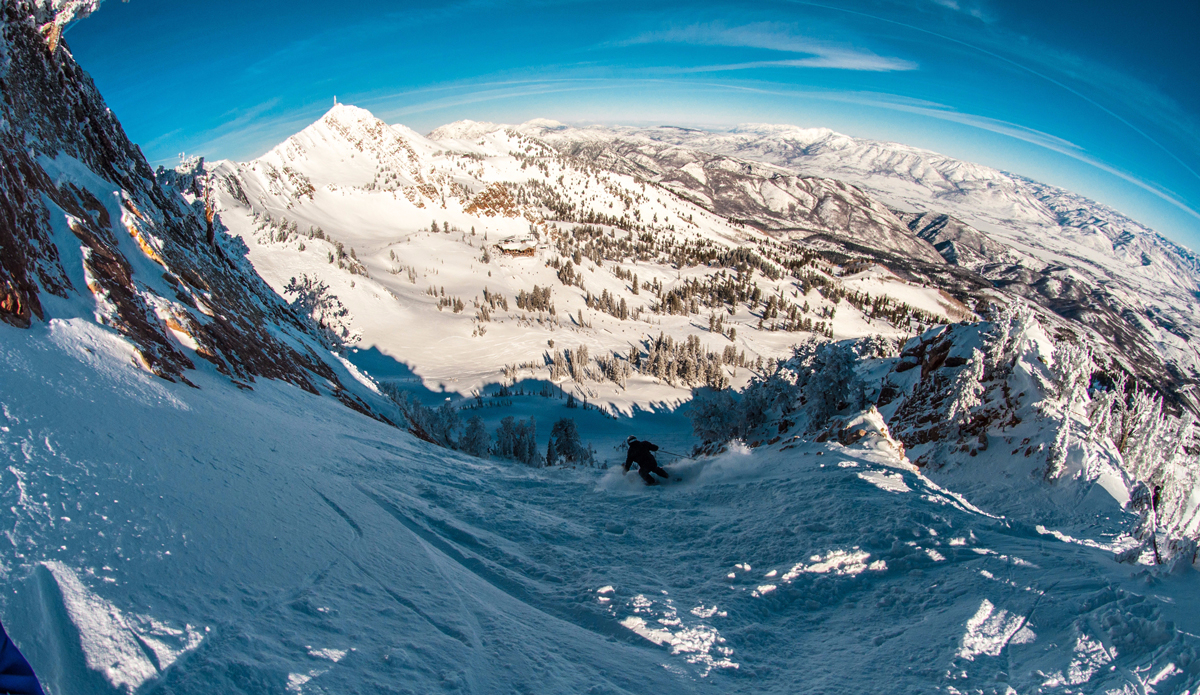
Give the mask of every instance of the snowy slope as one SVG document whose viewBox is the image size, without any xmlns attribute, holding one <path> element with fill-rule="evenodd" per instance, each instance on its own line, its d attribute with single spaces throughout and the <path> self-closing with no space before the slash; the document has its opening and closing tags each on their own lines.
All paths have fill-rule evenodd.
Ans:
<svg viewBox="0 0 1200 695">
<path fill-rule="evenodd" d="M 917 475 L 894 452 L 830 443 L 731 451 L 714 459 L 668 466 L 683 482 L 648 490 L 612 471 L 541 469 L 461 458 L 289 385 L 268 382 L 247 393 L 214 375 L 197 374 L 200 390 L 159 380 L 128 364 L 126 345 L 90 323 L 75 319 L 27 331 L 4 327 L 1 381 L 5 422 L 0 438 L 8 463 L 0 477 L 10 551 L 0 574 L 5 625 L 55 694 L 138 691 L 279 693 L 364 692 L 830 692 L 1131 692 L 1180 693 L 1196 689 L 1196 574 L 1148 579 L 1111 559 L 1120 521 L 1040 531 L 987 514 Z"/>
<path fill-rule="evenodd" d="M 66 48 L 38 28 L 26 5 L 7 7 L 2 26 L 5 61 L 1 67 L 6 90 L 0 135 L 0 188 L 4 221 L 0 225 L 0 320 L 19 328 L 34 328 L 54 319 L 81 320 L 104 326 L 131 346 L 130 361 L 163 379 L 187 384 L 195 370 L 214 370 L 242 388 L 252 389 L 259 379 L 285 380 L 307 391 L 334 396 L 348 406 L 369 413 L 370 390 L 358 385 L 339 362 L 323 350 L 310 324 L 279 299 L 246 262 L 236 241 L 216 232 L 193 164 L 157 178 Z"/>
<path fill-rule="evenodd" d="M 869 291 L 952 320 L 970 317 L 973 306 L 1016 294 L 1052 310 L 1108 364 L 1169 395 L 1175 404 L 1196 406 L 1200 357 L 1189 344 L 1197 318 L 1198 263 L 1188 252 L 1103 206 L 1035 182 L 904 146 L 858 141 L 824 130 L 755 126 L 719 133 L 672 128 L 574 128 L 543 120 L 512 127 L 465 121 L 438 128 L 428 140 L 401 126 L 388 126 L 362 110 L 343 105 L 254 163 L 221 163 L 212 171 L 227 184 L 218 200 L 224 223 L 249 245 L 251 259 L 278 291 L 283 289 L 297 270 L 323 280 L 346 307 L 348 330 L 417 370 L 428 384 L 459 384 L 450 389 L 470 394 L 513 365 L 538 365 L 550 358 L 549 342 L 569 314 L 567 340 L 588 346 L 592 353 L 625 353 L 647 334 L 663 331 L 679 340 L 696 333 L 711 351 L 726 345 L 705 335 L 705 306 L 684 322 L 654 312 L 654 298 L 634 295 L 627 272 L 670 290 L 720 273 L 690 260 L 682 264 L 667 244 L 710 244 L 713 249 L 745 249 L 774 258 L 787 268 L 811 263 L 829 277 L 852 276 L 869 261 L 886 265 L 892 276 Z M 823 304 L 799 273 L 782 281 L 755 272 L 753 282 L 804 309 L 812 322 L 831 324 L 835 337 L 912 334 L 913 325 L 884 325 L 845 303 Z M 648 238 L 665 247 L 658 257 L 586 255 L 578 291 L 555 279 L 582 223 L 600 226 L 611 237 Z M 485 291 L 513 298 L 535 286 L 552 287 L 558 322 L 535 321 L 536 331 L 511 331 L 512 320 L 527 326 L 529 317 L 515 311 L 481 330 L 477 309 Z M 799 336 L 758 330 L 767 308 L 749 305 L 726 318 L 738 334 L 733 346 L 753 359 L 783 356 Z M 587 293 L 605 293 L 651 312 L 649 322 L 612 321 L 587 303 Z M 370 281 L 330 269 L 329 246 L 311 241 L 312 229 L 354 251 Z M 580 389 L 580 393 L 625 407 L 671 396 Z M 444 290 L 470 307 L 456 317 L 433 316 Z M 526 238 L 533 257 L 497 254 L 497 240 Z M 432 330 L 401 338 L 397 326 L 417 316 Z M 499 269 L 482 262 L 489 247 Z M 437 221 L 443 235 L 424 231 Z M 318 253 L 297 252 L 302 244 Z"/>
<path fill-rule="evenodd" d="M 1062 317 L 1019 318 L 994 353 L 979 324 L 922 329 L 971 311 L 937 286 L 827 245 L 826 256 L 717 215 L 673 188 L 578 162 L 515 130 L 456 125 L 432 140 L 344 105 L 255 162 L 151 171 L 54 31 L 41 31 L 29 6 L 6 0 L 0 18 L 6 98 L 0 134 L 0 243 L 0 529 L 0 617 L 51 693 L 642 692 L 1088 692 L 1193 693 L 1200 687 L 1198 577 L 1187 561 L 1150 569 L 1144 536 L 1121 504 L 1134 495 L 1112 449 L 1097 450 L 1072 431 L 1096 426 L 1082 352 L 1062 351 Z M 630 430 L 661 443 L 674 481 L 653 489 L 617 468 L 540 468 L 464 456 L 420 441 L 385 420 L 395 409 L 348 356 L 389 378 L 442 382 L 447 392 L 540 378 L 617 407 L 624 415 L 574 410 L 588 435 L 603 433 L 600 462 L 621 460 L 610 440 Z M 819 437 L 789 418 L 756 423 L 751 444 L 710 442 L 714 456 L 680 458 L 692 443 L 675 408 L 705 379 L 741 383 L 819 329 L 843 338 L 875 334 L 846 376 L 869 378 L 876 409 L 838 404 Z M 977 346 L 990 351 L 980 402 L 955 412 Z M 651 366 L 629 375 L 604 355 L 635 347 Z M 539 406 L 501 395 L 539 417 L 566 412 L 550 388 Z M 1169 488 L 1165 498 L 1196 522 L 1197 495 Z M 1066 217 L 1082 214 L 1074 198 L 1044 195 Z M 858 200 L 881 220 L 902 218 L 868 200 Z M 54 3 L 34 10 L 91 9 L 96 3 Z"/>
</svg>

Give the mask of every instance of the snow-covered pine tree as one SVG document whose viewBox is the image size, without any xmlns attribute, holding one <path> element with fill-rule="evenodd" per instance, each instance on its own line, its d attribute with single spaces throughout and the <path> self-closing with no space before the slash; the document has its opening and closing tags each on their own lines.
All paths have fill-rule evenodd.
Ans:
<svg viewBox="0 0 1200 695">
<path fill-rule="evenodd" d="M 965 425 L 970 419 L 972 410 L 981 404 L 981 397 L 984 392 L 982 381 L 984 374 L 984 354 L 978 349 L 973 349 L 972 354 L 965 365 L 960 368 L 952 383 L 946 414 L 947 420 L 959 426 Z"/>
<path fill-rule="evenodd" d="M 481 417 L 474 414 L 468 421 L 464 432 L 459 442 L 459 449 L 470 455 L 482 458 L 486 458 L 490 449 L 491 439 L 487 432 Z"/>
<path fill-rule="evenodd" d="M 1050 368 L 1057 404 L 1060 408 L 1061 421 L 1055 440 L 1050 449 L 1045 476 L 1049 480 L 1056 480 L 1066 472 L 1067 461 L 1072 441 L 1075 416 L 1086 414 L 1089 399 L 1088 392 L 1095 366 L 1089 351 L 1083 345 L 1061 341 L 1054 345 L 1053 360 Z"/>
<path fill-rule="evenodd" d="M 1127 379 L 1124 373 L 1117 375 L 1112 387 L 1099 386 L 1093 394 L 1087 408 L 1087 414 L 1091 427 L 1089 434 L 1090 438 L 1097 443 L 1107 440 L 1117 443 L 1119 437 L 1118 433 L 1122 430 L 1127 409 L 1126 392 Z"/>
<path fill-rule="evenodd" d="M 994 319 L 995 326 L 989 334 L 985 347 L 987 371 L 1001 377 L 1011 368 L 1030 329 L 1037 324 L 1037 319 L 1030 307 L 1022 301 L 1014 300 L 999 309 Z"/>
<path fill-rule="evenodd" d="M 590 451 L 582 445 L 575 421 L 571 418 L 563 418 L 555 422 L 551 432 L 547 450 L 547 465 L 552 465 L 554 461 L 560 460 L 564 463 L 592 464 Z"/>
<path fill-rule="evenodd" d="M 714 442 L 725 442 L 736 436 L 736 429 L 738 408 L 731 392 L 727 389 L 713 391 L 701 391 L 695 395 L 686 414 L 692 424 L 695 435 L 703 441 Z"/>
<path fill-rule="evenodd" d="M 303 274 L 298 278 L 292 277 L 284 289 L 284 296 L 292 297 L 291 305 L 299 316 L 308 318 L 314 323 L 330 347 L 338 347 L 356 342 L 358 338 L 357 333 L 352 331 L 350 313 L 337 296 L 330 291 L 328 285 L 317 278 Z"/>
<path fill-rule="evenodd" d="M 1185 421 L 1175 420 L 1163 448 L 1164 465 L 1160 468 L 1154 482 L 1160 487 L 1160 496 L 1158 510 L 1158 519 L 1168 533 L 1174 536 L 1190 538 L 1194 541 L 1200 538 L 1200 458 L 1188 453 L 1187 446 L 1193 442 L 1194 424 L 1190 417 Z"/>
<path fill-rule="evenodd" d="M 1119 438 L 1115 443 L 1122 454 L 1127 472 L 1136 480 L 1152 480 L 1164 464 L 1161 448 L 1168 424 L 1163 413 L 1161 395 L 1144 391 L 1137 391 L 1133 396 L 1123 422 Z"/>
<path fill-rule="evenodd" d="M 1091 354 L 1085 346 L 1067 342 L 1057 342 L 1054 349 L 1051 370 L 1056 388 L 1056 394 L 1062 403 L 1065 413 L 1077 412 L 1088 399 L 1088 390 L 1095 367 Z"/>
<path fill-rule="evenodd" d="M 447 400 L 441 404 L 438 408 L 430 410 L 427 429 L 439 444 L 448 448 L 456 449 L 458 444 L 455 434 L 461 423 L 457 408 Z"/>
<path fill-rule="evenodd" d="M 811 424 L 822 423 L 846 405 L 859 407 L 864 397 L 864 385 L 855 372 L 856 356 L 851 346 L 838 343 L 826 343 L 817 349 L 814 362 L 814 370 L 805 385 L 805 393 L 808 399 L 807 409 Z"/>
<path fill-rule="evenodd" d="M 1049 450 L 1044 476 L 1047 481 L 1054 481 L 1066 474 L 1069 449 L 1071 441 L 1071 427 L 1072 421 L 1069 414 L 1064 414 L 1061 422 L 1058 427 L 1055 439 Z"/>
</svg>

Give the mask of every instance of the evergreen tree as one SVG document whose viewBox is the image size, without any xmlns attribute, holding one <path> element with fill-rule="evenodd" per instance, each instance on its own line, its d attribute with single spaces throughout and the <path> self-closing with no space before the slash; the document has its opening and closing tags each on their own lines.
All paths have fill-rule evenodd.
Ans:
<svg viewBox="0 0 1200 695">
<path fill-rule="evenodd" d="M 500 457 L 512 459 L 531 465 L 540 465 L 543 460 L 536 446 L 536 424 L 534 419 L 515 421 L 512 416 L 507 416 L 502 421 L 496 432 L 493 453 Z"/>
<path fill-rule="evenodd" d="M 985 392 L 981 382 L 984 374 L 984 355 L 979 349 L 973 349 L 971 358 L 959 370 L 952 383 L 946 417 L 951 422 L 960 426 L 967 423 L 970 418 L 972 410 L 981 404 L 980 396 Z"/>
<path fill-rule="evenodd" d="M 497 428 L 494 437 L 494 445 L 492 451 L 496 456 L 503 458 L 514 458 L 516 436 L 515 427 L 515 418 L 512 416 L 507 416 L 502 419 L 500 424 Z"/>
<path fill-rule="evenodd" d="M 1062 342 L 1055 345 L 1051 373 L 1054 379 L 1058 398 L 1062 400 L 1067 413 L 1074 411 L 1088 398 L 1087 391 L 1095 365 L 1085 346 Z"/>
<path fill-rule="evenodd" d="M 519 421 L 515 429 L 515 439 L 513 457 L 517 460 L 527 464 L 536 466 L 542 464 L 543 460 L 536 447 L 536 420 L 532 417 L 527 421 L 523 420 Z"/>
<path fill-rule="evenodd" d="M 816 423 L 823 422 L 847 405 L 854 407 L 861 407 L 865 394 L 864 385 L 855 372 L 856 355 L 848 345 L 827 342 L 816 350 L 814 370 L 807 382 L 805 392 L 808 396 L 808 411 L 812 422 Z"/>
<path fill-rule="evenodd" d="M 481 417 L 475 414 L 468 421 L 464 432 L 459 442 L 459 449 L 468 454 L 482 458 L 486 458 L 490 449 L 491 439 L 487 432 Z"/>
<path fill-rule="evenodd" d="M 725 442 L 737 436 L 738 408 L 730 391 L 726 389 L 717 391 L 702 391 L 696 394 L 686 415 L 691 421 L 694 432 L 701 440 L 712 442 Z"/>
<path fill-rule="evenodd" d="M 555 423 L 552 429 L 547 450 L 547 465 L 560 460 L 564 463 L 579 463 L 592 464 L 592 459 L 590 451 L 582 445 L 575 421 L 570 418 L 562 418 Z"/>
</svg>

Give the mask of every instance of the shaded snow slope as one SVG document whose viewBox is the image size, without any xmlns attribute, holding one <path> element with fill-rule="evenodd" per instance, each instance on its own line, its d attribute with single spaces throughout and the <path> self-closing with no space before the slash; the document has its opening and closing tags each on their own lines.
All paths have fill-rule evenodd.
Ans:
<svg viewBox="0 0 1200 695">
<path fill-rule="evenodd" d="M 918 237 L 930 242 L 948 263 L 968 267 L 978 271 L 984 271 L 988 265 L 1015 261 L 1017 256 L 1003 245 L 990 240 L 980 232 L 948 215 L 943 214 L 898 212 L 897 215 Z"/>
<path fill-rule="evenodd" d="M 6 626 L 47 684 L 59 695 L 156 689 L 178 693 L 463 692 L 873 692 L 884 682 L 890 692 L 1099 692 L 1127 687 L 1140 692 L 1183 693 L 1200 683 L 1195 656 L 1195 573 L 1147 582 L 1110 558 L 1119 525 L 1038 531 L 988 515 L 909 471 L 889 450 L 816 443 L 748 450 L 667 466 L 681 481 L 650 489 L 615 470 L 534 469 L 458 457 L 285 383 L 270 382 L 245 393 L 215 375 L 197 374 L 201 390 L 161 381 L 127 364 L 124 344 L 105 329 L 77 320 L 25 331 L 3 327 L 0 495 L 8 514 L 4 535 L 13 546 L 0 571 L 0 606 Z"/>
</svg>

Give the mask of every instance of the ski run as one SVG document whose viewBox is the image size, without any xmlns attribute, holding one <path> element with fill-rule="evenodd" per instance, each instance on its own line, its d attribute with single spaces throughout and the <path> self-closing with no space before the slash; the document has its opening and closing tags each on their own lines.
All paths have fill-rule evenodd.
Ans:
<svg viewBox="0 0 1200 695">
<path fill-rule="evenodd" d="M 669 128 L 574 127 L 539 119 L 515 127 L 462 121 L 423 135 L 342 103 L 256 161 L 185 160 L 154 172 L 61 40 L 63 27 L 98 7 L 98 0 L 0 1 L 0 208 L 0 619 L 51 695 L 411 693 L 1091 693 L 1200 694 L 1200 578 L 1194 565 L 1200 528 L 1200 465 L 1197 461 L 1197 257 L 1116 212 L 1062 190 L 925 151 L 791 126 L 750 125 L 720 133 Z M 623 468 L 627 435 L 655 442 L 670 481 L 649 488 Z"/>
</svg>

